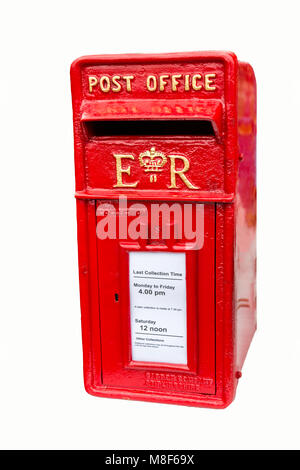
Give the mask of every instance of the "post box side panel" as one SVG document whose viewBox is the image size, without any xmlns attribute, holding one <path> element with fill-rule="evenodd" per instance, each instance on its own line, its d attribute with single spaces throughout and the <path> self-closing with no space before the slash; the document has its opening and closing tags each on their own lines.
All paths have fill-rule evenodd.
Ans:
<svg viewBox="0 0 300 470">
<path fill-rule="evenodd" d="M 235 210 L 236 226 L 235 271 L 235 285 L 237 352 L 237 369 L 241 369 L 254 333 L 256 329 L 256 84 L 253 69 L 249 64 L 240 63 L 239 67 L 238 94 L 238 140 L 240 156 L 237 185 Z"/>
</svg>

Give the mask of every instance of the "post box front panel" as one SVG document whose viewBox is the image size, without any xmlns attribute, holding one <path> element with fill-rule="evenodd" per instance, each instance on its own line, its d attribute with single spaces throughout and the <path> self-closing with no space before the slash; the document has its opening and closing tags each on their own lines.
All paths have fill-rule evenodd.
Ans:
<svg viewBox="0 0 300 470">
<path fill-rule="evenodd" d="M 187 192 L 194 191 L 224 191 L 224 148 L 214 135 L 209 134 L 210 130 L 198 120 L 198 132 L 203 134 L 196 138 L 191 136 L 153 136 L 146 138 L 142 135 L 147 125 L 143 123 L 137 131 L 142 133 L 140 137 L 133 136 L 115 137 L 114 138 L 105 136 L 100 138 L 93 135 L 89 137 L 85 148 L 86 162 L 86 181 L 89 188 L 102 188 L 116 191 L 149 190 L 155 191 L 168 190 L 178 190 Z M 137 122 L 130 122 L 130 128 L 134 130 Z M 180 129 L 181 120 L 177 125 L 177 133 Z M 185 125 L 187 133 L 189 128 Z"/>
<path fill-rule="evenodd" d="M 106 386 L 129 389 L 211 394 L 215 394 L 215 311 L 214 307 L 215 275 L 215 204 L 191 204 L 201 219 L 203 234 L 199 239 L 197 248 L 183 235 L 180 239 L 173 236 L 165 240 L 162 237 L 151 239 L 151 204 L 147 203 L 149 237 L 145 239 L 129 240 L 125 238 L 113 239 L 97 239 L 100 311 L 100 317 L 102 372 L 102 384 Z M 110 211 L 116 218 L 116 226 L 119 231 L 121 214 L 118 201 L 97 201 L 97 225 Z M 127 214 L 127 227 L 129 228 L 132 219 L 128 205 Z M 176 202 L 179 207 L 184 211 L 184 203 Z M 170 226 L 175 229 L 171 218 Z"/>
<path fill-rule="evenodd" d="M 155 61 L 140 63 L 112 63 L 108 60 L 101 63 L 83 63 L 80 67 L 81 104 L 79 109 L 80 131 L 83 141 L 83 157 L 84 185 L 87 190 L 104 190 L 117 194 L 121 191 L 129 194 L 134 191 L 180 191 L 191 197 L 192 192 L 214 193 L 221 197 L 226 192 L 225 177 L 226 143 L 224 139 L 226 125 L 225 120 L 225 100 L 226 96 L 225 79 L 227 63 L 224 57 L 213 57 L 195 58 L 191 60 Z M 156 172 L 150 171 L 149 158 L 151 158 L 152 170 L 157 165 Z"/>
</svg>

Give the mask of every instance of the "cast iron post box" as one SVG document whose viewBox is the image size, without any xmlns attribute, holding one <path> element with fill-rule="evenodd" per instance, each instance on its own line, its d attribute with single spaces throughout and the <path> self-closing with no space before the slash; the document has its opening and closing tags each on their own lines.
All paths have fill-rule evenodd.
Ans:
<svg viewBox="0 0 300 470">
<path fill-rule="evenodd" d="M 256 191 L 255 168 L 256 128 L 256 89 L 254 73 L 250 65 L 238 61 L 232 52 L 197 52 L 182 54 L 89 56 L 77 59 L 71 66 L 71 81 L 73 102 L 80 289 L 81 299 L 84 373 L 85 388 L 92 395 L 197 406 L 225 408 L 233 399 L 244 360 L 256 327 L 255 264 Z"/>
</svg>

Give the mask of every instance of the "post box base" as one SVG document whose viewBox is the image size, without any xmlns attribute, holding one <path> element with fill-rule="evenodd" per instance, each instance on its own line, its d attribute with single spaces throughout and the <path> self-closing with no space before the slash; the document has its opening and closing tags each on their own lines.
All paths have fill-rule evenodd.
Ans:
<svg viewBox="0 0 300 470">
<path fill-rule="evenodd" d="M 219 397 L 215 395 L 198 394 L 193 396 L 195 394 L 189 394 L 167 393 L 149 392 L 134 390 L 129 390 L 107 387 L 94 387 L 85 384 L 85 390 L 91 395 L 98 397 L 114 398 L 128 400 L 135 400 L 160 403 L 163 404 L 169 404 L 186 406 L 206 408 L 223 409 L 229 406 L 235 398 L 235 388 L 232 392 L 231 395 L 225 398 Z"/>
</svg>

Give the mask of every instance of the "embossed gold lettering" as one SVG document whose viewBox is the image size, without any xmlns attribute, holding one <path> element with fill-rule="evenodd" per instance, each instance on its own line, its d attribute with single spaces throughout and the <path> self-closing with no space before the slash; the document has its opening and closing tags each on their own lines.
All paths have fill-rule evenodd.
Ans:
<svg viewBox="0 0 300 470">
<path fill-rule="evenodd" d="M 190 80 L 190 75 L 185 75 L 185 91 L 189 91 L 190 89 L 189 78 Z"/>
<path fill-rule="evenodd" d="M 165 87 L 167 84 L 167 83 L 166 79 L 170 77 L 170 75 L 166 74 L 168 75 L 160 75 L 159 78 L 159 89 L 160 91 L 164 91 Z"/>
<path fill-rule="evenodd" d="M 196 91 L 200 90 L 202 87 L 202 85 L 201 84 L 197 84 L 197 80 L 201 80 L 202 77 L 201 74 L 195 74 L 194 76 L 193 74 L 192 81 L 192 88 Z"/>
<path fill-rule="evenodd" d="M 116 170 L 117 184 L 114 185 L 114 187 L 136 187 L 138 183 L 139 182 L 131 183 L 124 183 L 122 179 L 122 174 L 124 173 L 128 175 L 130 175 L 130 166 L 129 164 L 127 168 L 122 168 L 122 159 L 127 159 L 134 160 L 134 156 L 129 154 L 115 154 L 113 155 L 116 160 Z"/>
<path fill-rule="evenodd" d="M 97 77 L 93 76 L 89 76 L 88 78 L 89 86 L 89 92 L 92 92 L 93 91 L 93 87 L 97 85 L 98 81 Z"/>
<path fill-rule="evenodd" d="M 146 83 L 148 91 L 152 92 L 157 90 L 157 78 L 153 75 L 149 75 L 147 78 Z"/>
<path fill-rule="evenodd" d="M 121 77 L 117 75 L 112 77 L 112 83 L 116 86 L 112 87 L 112 91 L 114 92 L 118 92 L 121 91 L 121 85 L 118 80 L 122 79 L 121 78 Z"/>
<path fill-rule="evenodd" d="M 176 175 L 178 175 L 184 183 L 189 189 L 199 189 L 199 188 L 195 186 L 190 182 L 185 174 L 189 169 L 190 165 L 189 161 L 186 157 L 177 155 L 170 155 L 169 157 L 171 162 L 170 169 L 170 177 L 171 183 L 168 187 L 169 189 L 178 188 L 177 184 L 176 183 Z M 184 164 L 183 168 L 180 169 L 176 168 L 176 160 L 181 160 Z"/>
<path fill-rule="evenodd" d="M 173 74 L 171 80 L 172 78 L 172 91 L 177 91 L 177 88 L 180 82 L 177 80 L 180 78 L 182 78 L 182 74 Z"/>
<path fill-rule="evenodd" d="M 204 86 L 206 91 L 212 91 L 216 90 L 216 86 L 211 84 L 215 83 L 214 82 L 215 77 L 216 79 L 216 75 L 215 73 L 205 74 L 205 84 Z"/>
<path fill-rule="evenodd" d="M 126 88 L 127 92 L 131 92 L 132 91 L 131 84 L 131 80 L 135 79 L 133 75 L 127 75 L 129 76 L 124 76 L 123 78 L 126 82 Z"/>
<path fill-rule="evenodd" d="M 110 88 L 110 80 L 108 76 L 102 76 L 99 81 L 100 88 L 102 92 L 106 93 L 109 92 Z"/>
<path fill-rule="evenodd" d="M 187 92 L 191 90 L 198 91 L 202 90 L 209 91 L 214 91 L 217 89 L 215 82 L 217 75 L 216 73 L 209 73 L 203 74 L 199 73 L 189 74 L 182 74 L 179 73 L 173 74 L 149 75 L 145 78 L 147 90 L 151 92 L 166 92 L 170 91 L 175 92 L 182 89 Z M 88 75 L 88 88 L 89 94 L 98 90 L 104 93 L 112 92 L 117 93 L 124 91 L 130 93 L 134 90 L 133 81 L 136 75 L 114 75 L 111 77 L 107 75 L 101 75 L 98 77 L 94 75 Z"/>
</svg>

